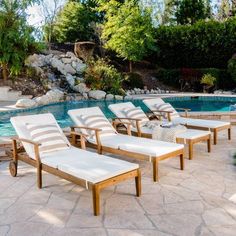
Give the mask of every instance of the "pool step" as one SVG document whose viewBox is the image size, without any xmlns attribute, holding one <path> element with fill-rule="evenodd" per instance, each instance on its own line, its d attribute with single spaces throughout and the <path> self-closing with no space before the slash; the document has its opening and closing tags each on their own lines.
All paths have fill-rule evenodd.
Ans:
<svg viewBox="0 0 236 236">
<path fill-rule="evenodd" d="M 21 99 L 28 98 L 32 98 L 32 96 L 30 95 L 22 95 L 22 92 L 20 91 L 16 91 L 11 89 L 11 87 L 7 86 L 1 86 L 0 89 L 0 101 L 13 101 L 13 102 L 18 100 Z"/>
</svg>

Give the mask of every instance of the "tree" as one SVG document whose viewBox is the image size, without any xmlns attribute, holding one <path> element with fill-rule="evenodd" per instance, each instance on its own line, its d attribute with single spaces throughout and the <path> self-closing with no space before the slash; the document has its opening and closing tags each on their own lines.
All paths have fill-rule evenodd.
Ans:
<svg viewBox="0 0 236 236">
<path fill-rule="evenodd" d="M 137 1 L 133 0 L 126 0 L 123 4 L 115 0 L 111 0 L 109 5 L 107 5 L 107 11 L 105 17 L 105 21 L 103 26 L 102 39 L 105 40 L 105 47 L 109 49 L 113 50 L 121 57 L 130 61 L 130 71 L 132 71 L 132 61 L 139 61 L 151 51 L 156 49 L 155 45 L 154 30 L 150 13 L 146 10 L 141 10 Z"/>
<path fill-rule="evenodd" d="M 177 24 L 191 24 L 191 25 L 195 23 L 199 20 L 204 20 L 202 19 L 210 18 L 211 14 L 210 1 L 208 0 L 174 0 L 173 3 L 176 7 L 175 17 L 176 19 Z"/>
<path fill-rule="evenodd" d="M 51 46 L 52 36 L 54 31 L 55 25 L 55 19 L 57 15 L 61 8 L 62 2 L 62 0 L 50 0 L 50 4 L 49 1 L 41 0 L 40 0 L 40 10 L 42 14 L 44 17 L 43 32 L 43 36 L 45 41 L 48 45 L 49 50 L 51 50 Z"/>
<path fill-rule="evenodd" d="M 70 42 L 89 40 L 93 40 L 95 37 L 94 23 L 98 21 L 98 16 L 92 7 L 92 5 L 86 5 L 89 3 L 82 3 L 79 1 L 68 1 L 65 5 L 59 12 L 56 17 L 55 24 L 52 37 L 54 41 L 61 42 L 69 41 Z M 92 4 L 91 0 L 89 4 Z"/>
<path fill-rule="evenodd" d="M 32 35 L 33 28 L 27 24 L 26 17 L 26 8 L 34 1 L 28 0 L 0 0 L 0 65 L 2 68 L 3 78 L 5 82 L 8 77 L 8 69 L 11 74 L 17 74 L 20 70 L 26 56 L 33 50 L 37 48 L 37 45 Z"/>
</svg>

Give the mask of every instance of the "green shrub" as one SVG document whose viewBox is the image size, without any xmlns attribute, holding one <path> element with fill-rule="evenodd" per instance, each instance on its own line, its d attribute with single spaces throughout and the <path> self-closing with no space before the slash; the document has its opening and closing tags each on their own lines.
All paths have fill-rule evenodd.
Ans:
<svg viewBox="0 0 236 236">
<path fill-rule="evenodd" d="M 214 86 L 216 82 L 216 78 L 210 74 L 204 74 L 201 80 L 201 84 L 203 84 L 211 87 Z"/>
<path fill-rule="evenodd" d="M 190 90 L 201 91 L 202 89 L 201 83 L 201 79 L 204 74 L 209 74 L 214 77 L 216 78 L 215 86 L 219 89 L 231 89 L 236 86 L 236 81 L 234 82 L 229 74 L 226 70 L 223 70 L 215 68 L 201 68 L 197 69 L 187 68 L 183 68 L 181 69 L 161 69 L 155 74 L 153 76 L 166 85 L 173 87 L 177 89 Z M 188 85 L 188 87 L 185 86 L 186 82 Z"/>
<path fill-rule="evenodd" d="M 103 90 L 109 93 L 123 95 L 124 93 L 123 89 L 122 88 L 122 83 L 123 79 L 122 76 L 116 69 L 113 65 L 109 65 L 107 61 L 104 59 L 99 58 L 101 59 L 95 60 L 93 60 L 89 63 L 87 68 L 85 72 L 85 83 L 90 87 L 93 89 Z"/>
<path fill-rule="evenodd" d="M 153 74 L 153 77 L 157 78 L 160 82 L 162 82 L 166 85 L 171 86 L 175 88 L 180 89 L 181 69 L 161 69 L 155 74 Z"/>
<path fill-rule="evenodd" d="M 228 62 L 228 68 L 227 66 L 228 70 L 229 74 L 230 74 L 232 79 L 236 82 L 236 58 L 235 57 L 231 58 Z"/>
<path fill-rule="evenodd" d="M 125 87 L 129 89 L 131 89 L 138 88 L 143 89 L 144 85 L 141 74 L 135 73 L 130 72 L 125 75 L 124 86 Z"/>
<path fill-rule="evenodd" d="M 236 18 L 232 18 L 224 22 L 210 21 L 200 21 L 193 25 L 162 26 L 158 27 L 156 31 L 156 43 L 159 50 L 157 53 L 153 51 L 152 61 L 156 61 L 157 64 L 165 68 L 179 68 L 183 67 L 196 68 L 203 68 L 208 67 L 223 68 L 227 68 L 227 61 L 232 57 L 232 53 L 236 51 Z"/>
</svg>

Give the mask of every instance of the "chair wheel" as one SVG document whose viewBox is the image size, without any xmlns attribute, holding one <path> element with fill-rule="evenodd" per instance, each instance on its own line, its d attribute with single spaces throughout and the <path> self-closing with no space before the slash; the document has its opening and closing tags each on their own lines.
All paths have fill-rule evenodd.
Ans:
<svg viewBox="0 0 236 236">
<path fill-rule="evenodd" d="M 16 177 L 17 173 L 17 164 L 13 161 L 12 160 L 9 164 L 9 169 L 11 176 Z"/>
</svg>

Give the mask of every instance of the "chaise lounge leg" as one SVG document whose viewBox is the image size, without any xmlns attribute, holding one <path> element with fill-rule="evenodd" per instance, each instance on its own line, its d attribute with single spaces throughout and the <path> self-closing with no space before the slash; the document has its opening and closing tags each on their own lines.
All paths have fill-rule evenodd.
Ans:
<svg viewBox="0 0 236 236">
<path fill-rule="evenodd" d="M 155 158 L 153 158 L 153 181 L 156 182 L 158 181 L 158 160 Z"/>
<path fill-rule="evenodd" d="M 94 186 L 93 184 L 92 191 L 93 199 L 93 203 L 94 215 L 97 216 L 100 214 L 100 191 L 99 186 L 95 184 Z"/>
<path fill-rule="evenodd" d="M 16 140 L 14 140 L 12 141 L 13 151 L 13 162 L 12 160 L 9 164 L 9 168 L 11 176 L 15 177 L 17 176 L 18 160 L 17 148 L 17 144 Z"/>
<path fill-rule="evenodd" d="M 231 140 L 231 126 L 228 130 L 228 140 Z"/>
<path fill-rule="evenodd" d="M 181 170 L 184 170 L 184 155 L 182 154 L 180 154 L 180 166 Z"/>
<path fill-rule="evenodd" d="M 141 174 L 140 170 L 137 170 L 137 174 L 139 174 L 135 177 L 136 191 L 136 195 L 138 198 L 141 194 Z"/>
<path fill-rule="evenodd" d="M 42 187 L 42 171 L 41 164 L 39 164 L 37 168 L 37 185 L 40 190 Z"/>
<path fill-rule="evenodd" d="M 208 151 L 210 154 L 211 150 L 211 137 L 210 135 L 208 140 L 207 141 L 207 145 Z"/>
<path fill-rule="evenodd" d="M 213 136 L 214 134 L 214 145 L 218 144 L 217 143 L 217 129 L 214 129 L 213 134 L 214 132 Z"/>
<path fill-rule="evenodd" d="M 192 160 L 193 156 L 193 144 L 190 139 L 189 144 L 189 160 Z"/>
</svg>

